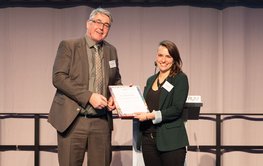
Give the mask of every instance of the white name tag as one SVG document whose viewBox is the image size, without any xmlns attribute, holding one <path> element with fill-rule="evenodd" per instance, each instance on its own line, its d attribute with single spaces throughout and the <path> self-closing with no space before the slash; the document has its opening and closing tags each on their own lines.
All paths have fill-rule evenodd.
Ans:
<svg viewBox="0 0 263 166">
<path fill-rule="evenodd" d="M 169 93 L 171 90 L 174 86 L 167 81 L 166 80 L 162 87 L 165 88 Z"/>
<path fill-rule="evenodd" d="M 109 60 L 109 64 L 110 68 L 115 68 L 116 66 L 116 61 L 115 60 L 111 60 L 110 62 Z"/>
<path fill-rule="evenodd" d="M 187 98 L 186 103 L 201 103 L 201 96 L 195 95 L 191 95 L 190 97 L 190 94 Z"/>
</svg>

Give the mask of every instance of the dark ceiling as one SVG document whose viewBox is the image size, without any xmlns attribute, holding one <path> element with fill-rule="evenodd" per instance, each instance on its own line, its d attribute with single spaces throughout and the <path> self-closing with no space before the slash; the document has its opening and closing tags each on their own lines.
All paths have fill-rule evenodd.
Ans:
<svg viewBox="0 0 263 166">
<path fill-rule="evenodd" d="M 203 7 L 210 7 L 220 9 L 233 6 L 244 6 L 254 8 L 262 8 L 263 6 L 263 0 L 0 0 L 0 8 L 13 7 L 43 7 L 60 8 L 64 8 L 78 6 L 103 7 L 109 7 L 132 6 L 141 6 L 145 7 L 158 6 L 168 6 L 183 5 Z"/>
</svg>

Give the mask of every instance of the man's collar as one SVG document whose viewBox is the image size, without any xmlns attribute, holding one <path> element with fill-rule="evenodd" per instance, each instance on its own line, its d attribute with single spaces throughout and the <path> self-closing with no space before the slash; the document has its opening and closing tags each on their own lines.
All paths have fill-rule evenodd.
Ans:
<svg viewBox="0 0 263 166">
<path fill-rule="evenodd" d="M 100 46 L 99 47 L 103 46 L 103 41 L 102 41 L 98 43 L 95 42 L 86 35 L 85 34 L 85 38 L 87 45 L 88 43 L 89 48 L 95 47 L 93 46 L 96 45 L 96 44 Z"/>
</svg>

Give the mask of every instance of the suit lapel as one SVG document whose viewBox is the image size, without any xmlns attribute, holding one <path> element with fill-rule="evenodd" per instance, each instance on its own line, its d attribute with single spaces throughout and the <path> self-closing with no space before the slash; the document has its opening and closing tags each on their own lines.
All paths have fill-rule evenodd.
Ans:
<svg viewBox="0 0 263 166">
<path fill-rule="evenodd" d="M 166 98 L 169 93 L 164 87 L 161 87 L 160 99 L 159 106 L 159 110 L 162 108 Z M 150 79 L 148 84 L 145 88 L 144 93 L 144 98 L 146 98 L 146 94 L 147 95 L 155 80 L 158 75 L 157 73 L 155 76 Z M 171 78 L 166 79 L 170 82 L 171 82 Z"/>
<path fill-rule="evenodd" d="M 167 97 L 170 92 L 171 94 L 172 89 L 169 93 L 164 87 L 161 87 L 160 99 L 159 108 L 160 110 L 163 106 L 163 104 L 164 104 Z M 171 83 L 172 79 L 171 77 L 168 77 L 166 81 L 169 81 L 167 82 Z"/>
<path fill-rule="evenodd" d="M 88 79 L 89 73 L 89 68 L 88 55 L 87 51 L 85 38 L 84 38 L 81 40 L 80 41 L 76 47 L 77 49 L 77 55 L 78 53 L 81 59 L 82 64 L 83 62 L 83 66 L 85 69 L 83 70 L 87 73 L 83 74 L 86 76 L 84 78 L 86 79 L 84 80 Z M 84 81 L 87 83 L 88 86 L 89 82 L 90 81 Z"/>
<path fill-rule="evenodd" d="M 143 98 L 146 98 L 146 94 L 147 95 L 155 80 L 157 76 L 157 74 L 153 77 L 151 77 L 153 78 L 149 80 L 149 84 L 147 85 L 146 86 L 144 90 L 143 96 L 145 97 Z"/>
<path fill-rule="evenodd" d="M 82 60 L 86 61 L 88 64 L 88 57 L 86 45 L 85 38 L 82 40 L 81 41 L 78 45 L 78 49 L 79 53 L 81 56 Z"/>
</svg>

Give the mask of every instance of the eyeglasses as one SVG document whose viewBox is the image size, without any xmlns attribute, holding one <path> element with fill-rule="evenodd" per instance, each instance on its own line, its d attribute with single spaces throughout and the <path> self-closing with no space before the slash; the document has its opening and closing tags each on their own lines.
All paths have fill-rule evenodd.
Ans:
<svg viewBox="0 0 263 166">
<path fill-rule="evenodd" d="M 100 26 L 103 25 L 103 27 L 107 28 L 108 29 L 112 26 L 108 23 L 104 23 L 100 20 L 89 20 L 96 24 Z"/>
</svg>

